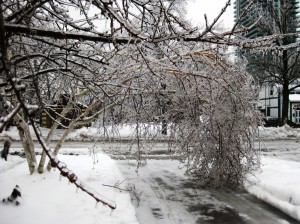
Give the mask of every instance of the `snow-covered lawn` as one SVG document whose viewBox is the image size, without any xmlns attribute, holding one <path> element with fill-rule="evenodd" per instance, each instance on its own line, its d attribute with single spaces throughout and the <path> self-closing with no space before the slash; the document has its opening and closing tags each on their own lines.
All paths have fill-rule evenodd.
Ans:
<svg viewBox="0 0 300 224">
<path fill-rule="evenodd" d="M 300 221 L 300 163 L 298 162 L 284 160 L 271 158 L 267 157 L 263 157 L 262 162 L 261 171 L 257 171 L 255 175 L 249 176 L 250 183 L 248 183 L 245 185 L 248 192 L 254 195 L 293 217 Z"/>
<path fill-rule="evenodd" d="M 12 204 L 0 203 L 0 223 L 11 224 L 32 224 L 36 223 L 51 224 L 55 223 L 90 224 L 100 223 L 131 224 L 138 223 L 135 214 L 135 210 L 131 203 L 130 195 L 112 188 L 102 186 L 102 184 L 114 185 L 117 181 L 122 181 L 124 178 L 118 169 L 114 161 L 104 154 L 97 154 L 98 163 L 93 166 L 93 158 L 87 155 L 75 156 L 69 156 L 59 155 L 60 159 L 68 164 L 68 167 L 76 173 L 81 180 L 100 194 L 116 202 L 117 208 L 113 211 L 108 207 L 101 204 L 96 204 L 95 200 L 84 192 L 77 190 L 73 184 L 69 184 L 67 178 L 61 178 L 58 171 L 47 172 L 44 174 L 37 174 L 29 175 L 28 169 L 25 159 L 10 155 L 7 162 L 0 158 L 0 196 L 1 200 L 11 194 L 13 189 L 17 184 L 20 186 L 22 195 L 21 203 L 18 207 Z"/>
</svg>

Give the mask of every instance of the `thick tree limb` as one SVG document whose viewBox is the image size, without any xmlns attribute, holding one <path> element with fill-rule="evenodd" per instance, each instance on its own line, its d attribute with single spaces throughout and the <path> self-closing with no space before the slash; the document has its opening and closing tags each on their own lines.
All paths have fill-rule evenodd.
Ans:
<svg viewBox="0 0 300 224">
<path fill-rule="evenodd" d="M 80 40 L 91 41 L 109 43 L 127 44 L 129 43 L 131 44 L 136 43 L 141 41 L 136 39 L 120 38 L 113 38 L 109 36 L 101 35 L 92 35 L 80 33 L 68 32 L 55 30 L 47 29 L 43 29 L 34 27 L 30 27 L 23 25 L 17 25 L 8 23 L 4 23 L 5 31 L 17 34 L 26 34 L 38 36 L 47 37 L 58 39 L 69 39 Z"/>
</svg>

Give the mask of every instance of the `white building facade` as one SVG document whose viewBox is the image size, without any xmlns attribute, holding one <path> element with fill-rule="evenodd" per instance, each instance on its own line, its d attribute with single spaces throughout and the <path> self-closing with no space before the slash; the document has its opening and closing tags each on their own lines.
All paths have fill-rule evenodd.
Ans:
<svg viewBox="0 0 300 224">
<path fill-rule="evenodd" d="M 278 118 L 282 118 L 282 92 L 281 87 L 274 85 L 267 84 L 261 88 L 261 90 L 259 94 L 260 103 L 258 108 L 262 112 L 263 116 L 270 116 Z M 288 121 L 294 124 L 299 125 L 300 125 L 300 86 L 290 93 L 289 98 L 289 114 Z"/>
</svg>

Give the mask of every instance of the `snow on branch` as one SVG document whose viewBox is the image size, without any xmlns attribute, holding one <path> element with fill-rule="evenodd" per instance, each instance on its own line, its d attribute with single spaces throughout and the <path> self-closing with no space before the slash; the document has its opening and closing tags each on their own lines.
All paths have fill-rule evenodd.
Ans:
<svg viewBox="0 0 300 224">
<path fill-rule="evenodd" d="M 21 106 L 19 103 L 14 109 L 12 105 L 9 101 L 3 99 L 2 95 L 1 97 L 0 95 L 1 102 L 2 100 L 4 104 L 9 108 L 13 108 L 6 116 L 2 117 L 0 117 L 0 134 L 3 130 L 10 122 L 18 112 L 21 108 Z"/>
<path fill-rule="evenodd" d="M 230 5 L 231 4 L 231 0 L 228 0 L 226 3 L 226 5 L 224 7 L 211 24 L 209 25 L 207 20 L 207 16 L 205 13 L 206 28 L 200 35 L 200 36 L 204 36 L 205 35 L 209 32 L 211 32 L 213 27 L 215 27 L 216 23 L 218 22 L 221 17 L 225 12 Z"/>
<path fill-rule="evenodd" d="M 274 44 L 275 40 L 276 42 L 279 37 L 279 39 L 283 38 L 287 36 L 299 36 L 299 33 L 280 34 L 276 34 L 268 36 L 256 37 L 258 38 L 252 39 L 246 38 L 239 36 L 239 38 L 228 38 L 225 36 L 229 36 L 232 34 L 228 32 L 223 33 L 225 34 L 212 35 L 204 37 L 186 37 L 182 39 L 183 41 L 190 42 L 198 42 L 216 44 L 221 45 L 232 46 L 236 46 L 244 49 L 263 50 L 274 51 L 274 50 L 278 51 L 285 50 L 298 47 L 300 46 L 300 42 L 299 41 L 294 43 L 289 44 L 280 46 Z"/>
</svg>

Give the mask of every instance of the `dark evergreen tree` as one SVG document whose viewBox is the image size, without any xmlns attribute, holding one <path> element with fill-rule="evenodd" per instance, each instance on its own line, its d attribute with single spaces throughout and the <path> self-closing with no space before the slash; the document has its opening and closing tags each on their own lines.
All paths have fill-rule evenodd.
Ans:
<svg viewBox="0 0 300 224">
<path fill-rule="evenodd" d="M 300 60 L 299 58 L 300 54 L 298 47 L 290 48 L 285 47 L 291 44 L 296 43 L 297 39 L 297 27 L 299 26 L 297 18 L 297 2 L 294 0 L 282 0 L 278 1 L 270 1 L 255 5 L 256 9 L 254 10 L 254 14 L 257 19 L 261 15 L 261 20 L 257 23 L 256 28 L 260 35 L 271 36 L 278 36 L 274 39 L 274 43 L 277 47 L 275 49 L 257 52 L 249 51 L 242 54 L 248 61 L 247 69 L 257 80 L 261 84 L 266 83 L 279 85 L 282 89 L 282 109 L 281 120 L 282 124 L 286 124 L 288 120 L 289 94 L 291 91 L 300 86 L 299 77 L 300 79 Z"/>
</svg>

